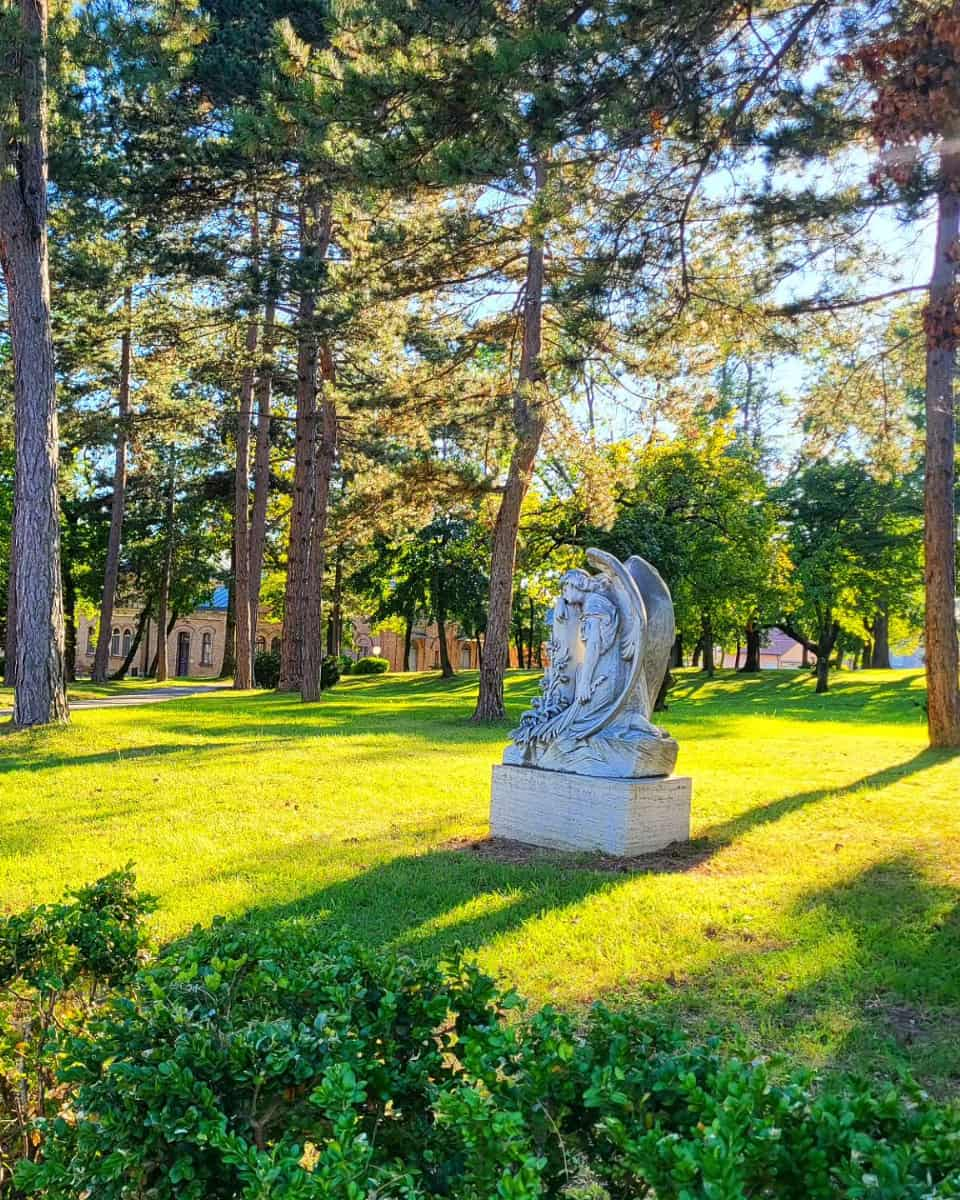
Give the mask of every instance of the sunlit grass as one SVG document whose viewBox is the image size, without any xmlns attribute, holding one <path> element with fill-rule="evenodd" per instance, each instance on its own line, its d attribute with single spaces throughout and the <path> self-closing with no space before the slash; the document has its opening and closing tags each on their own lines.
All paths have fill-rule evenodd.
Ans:
<svg viewBox="0 0 960 1200">
<path fill-rule="evenodd" d="M 430 676 L 347 679 L 316 706 L 268 693 L 220 693 L 147 707 L 77 712 L 70 728 L 0 738 L 0 903 L 17 908 L 134 860 L 142 886 L 160 896 L 156 934 L 168 938 L 218 914 L 236 918 L 254 909 L 259 922 L 296 921 L 309 938 L 343 931 L 368 944 L 436 955 L 459 940 L 532 999 L 576 1006 L 593 998 L 642 998 L 697 1024 L 738 1025 L 763 1050 L 783 1049 L 801 1062 L 889 1073 L 903 1063 L 937 1088 L 960 1081 L 960 758 L 927 753 L 921 713 L 922 679 L 915 673 L 860 672 L 839 676 L 829 696 L 816 697 L 807 674 L 779 672 L 748 679 L 722 674 L 712 683 L 684 671 L 663 722 L 681 741 L 680 771 L 694 776 L 694 845 L 673 865 L 635 874 L 610 874 L 542 857 L 530 865 L 507 865 L 457 849 L 457 841 L 486 834 L 490 774 L 510 726 L 480 729 L 468 722 L 477 678 L 467 673 L 447 685 Z M 537 686 L 533 673 L 515 672 L 507 681 L 512 715 L 517 715 Z"/>
</svg>

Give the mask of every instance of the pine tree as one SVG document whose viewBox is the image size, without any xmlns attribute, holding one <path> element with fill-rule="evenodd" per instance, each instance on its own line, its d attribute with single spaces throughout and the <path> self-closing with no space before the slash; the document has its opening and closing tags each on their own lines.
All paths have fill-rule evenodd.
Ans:
<svg viewBox="0 0 960 1200">
<path fill-rule="evenodd" d="M 21 0 L 17 5 L 0 7 L 0 30 L 6 49 L 0 50 L 14 95 L 0 94 L 0 263 L 5 277 L 14 363 L 16 466 L 13 554 L 16 623 L 14 724 L 19 728 L 68 720 L 65 685 L 63 605 L 60 568 L 56 383 L 51 322 L 48 252 L 47 147 L 47 0 Z"/>
</svg>

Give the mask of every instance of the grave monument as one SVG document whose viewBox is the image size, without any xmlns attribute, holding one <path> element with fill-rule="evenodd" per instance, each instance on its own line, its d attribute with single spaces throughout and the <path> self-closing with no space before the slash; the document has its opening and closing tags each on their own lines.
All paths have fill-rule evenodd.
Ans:
<svg viewBox="0 0 960 1200">
<path fill-rule="evenodd" d="M 595 573 L 575 568 L 561 578 L 560 594 L 553 607 L 548 666 L 532 708 L 524 713 L 500 764 L 493 768 L 491 835 L 557 849 L 599 851 L 622 857 L 648 853 L 689 837 L 692 780 L 671 775 L 679 752 L 677 742 L 651 721 L 654 703 L 666 672 L 675 635 L 674 610 L 669 590 L 656 569 L 637 555 L 623 563 L 603 550 L 589 549 L 586 556 Z"/>
</svg>

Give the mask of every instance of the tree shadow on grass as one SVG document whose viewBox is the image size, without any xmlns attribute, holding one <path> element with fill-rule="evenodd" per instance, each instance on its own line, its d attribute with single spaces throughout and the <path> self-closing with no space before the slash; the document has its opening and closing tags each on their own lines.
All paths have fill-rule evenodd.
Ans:
<svg viewBox="0 0 960 1200">
<path fill-rule="evenodd" d="M 711 847 L 714 854 L 748 832 L 781 819 L 796 811 L 829 799 L 846 797 L 863 790 L 883 788 L 913 775 L 951 760 L 955 756 L 949 751 L 938 751 L 926 749 L 920 752 L 908 761 L 878 770 L 846 785 L 823 787 L 776 798 L 701 831 L 696 841 Z"/>
<path fill-rule="evenodd" d="M 242 741 L 220 741 L 199 743 L 162 743 L 145 746 L 127 746 L 121 745 L 109 750 L 88 754 L 77 754 L 66 748 L 58 753 L 52 751 L 40 754 L 31 748 L 29 755 L 0 757 L 0 775 L 16 772 L 32 773 L 48 769 L 82 767 L 98 764 L 116 764 L 136 760 L 146 760 L 173 755 L 182 755 L 192 753 L 221 754 L 226 750 L 241 747 L 249 748 L 249 744 Z"/>
<path fill-rule="evenodd" d="M 743 1031 L 755 1050 L 787 1053 L 791 1059 L 850 1074 L 896 1077 L 903 1069 L 940 1094 L 956 1094 L 960 1081 L 960 909 L 956 888 L 930 877 L 921 863 L 907 854 L 881 861 L 843 881 L 803 895 L 792 905 L 783 924 L 784 939 L 766 939 L 736 926 L 704 929 L 717 951 L 708 968 L 663 984 L 638 988 L 647 1003 L 697 1030 L 716 1028 L 731 1037 Z M 623 1000 L 623 990 L 606 995 L 608 1000 Z"/>
<path fill-rule="evenodd" d="M 306 939 L 324 945 L 341 936 L 367 947 L 405 951 L 422 958 L 436 958 L 459 944 L 472 951 L 552 910 L 573 906 L 589 896 L 623 884 L 607 874 L 588 871 L 558 873 L 548 865 L 535 869 L 512 867 L 486 861 L 459 852 L 441 849 L 399 858 L 364 868 L 350 878 L 339 880 L 285 903 L 251 908 L 235 921 L 268 932 L 274 929 L 294 929 Z M 245 865 L 244 872 L 274 874 L 293 853 L 302 868 L 301 856 L 288 848 Z"/>
</svg>

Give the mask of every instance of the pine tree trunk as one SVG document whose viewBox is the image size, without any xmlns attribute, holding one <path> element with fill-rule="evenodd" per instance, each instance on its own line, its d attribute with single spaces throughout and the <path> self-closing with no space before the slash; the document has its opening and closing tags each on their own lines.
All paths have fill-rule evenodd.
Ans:
<svg viewBox="0 0 960 1200">
<path fill-rule="evenodd" d="M 7 623 L 5 645 L 4 670 L 4 684 L 9 687 L 15 687 L 16 638 L 16 596 L 15 563 L 13 555 L 13 546 L 11 537 L 6 619 Z"/>
<path fill-rule="evenodd" d="M 259 331 L 257 318 L 255 314 L 248 322 L 245 343 L 246 361 L 242 370 L 236 439 L 234 507 L 235 597 L 236 627 L 236 658 L 233 687 L 238 690 L 247 690 L 253 687 L 253 651 L 255 635 L 251 622 L 251 558 L 249 508 L 250 502 L 249 472 L 250 466 L 250 440 L 255 374 L 253 357 L 256 351 Z"/>
<path fill-rule="evenodd" d="M 56 385 L 50 309 L 47 231 L 47 0 L 19 0 L 23 40 L 13 67 L 18 112 L 11 127 L 0 126 L 0 263 L 6 280 L 8 321 L 14 368 L 15 462 L 14 533 L 16 645 L 14 725 L 21 728 L 69 719 L 64 676 L 64 628 L 60 565 Z"/>
<path fill-rule="evenodd" d="M 956 427 L 953 380 L 958 314 L 954 291 L 957 278 L 956 246 L 960 228 L 960 154 L 942 155 L 935 258 L 927 310 L 925 496 L 925 664 L 927 684 L 928 736 L 932 747 L 960 747 L 960 689 L 956 619 L 955 542 L 955 453 Z"/>
<path fill-rule="evenodd" d="M 740 665 L 740 661 L 742 650 L 742 643 L 740 638 L 738 637 L 736 642 L 736 646 L 734 668 L 735 671 L 739 671 Z"/>
<path fill-rule="evenodd" d="M 235 548 L 233 538 L 231 538 L 230 561 L 230 569 L 227 581 L 227 604 L 225 616 L 224 647 L 220 673 L 220 678 L 230 678 L 234 675 L 236 660 L 236 597 L 235 574 Z"/>
<path fill-rule="evenodd" d="M 541 360 L 544 275 L 544 240 L 541 231 L 535 231 L 529 244 L 523 304 L 523 341 L 518 382 L 513 405 L 513 425 L 515 440 L 506 482 L 493 533 L 485 649 L 480 675 L 479 693 L 473 721 L 501 720 L 505 715 L 503 691 L 505 669 L 508 656 L 513 590 L 513 576 L 521 507 L 531 481 L 536 458 L 546 424 L 541 398 L 537 395 L 543 376 Z M 546 185 L 546 161 L 541 154 L 534 163 L 534 203 Z"/>
<path fill-rule="evenodd" d="M 73 683 L 76 679 L 76 614 L 77 592 L 72 563 L 69 554 L 61 556 L 63 587 L 64 619 L 64 672 L 66 681 Z"/>
<path fill-rule="evenodd" d="M 683 653 L 682 636 L 677 632 L 671 651 L 670 666 L 674 668 L 683 668 Z"/>
<path fill-rule="evenodd" d="M 752 619 L 746 626 L 746 651 L 744 664 L 740 669 L 742 673 L 755 673 L 760 671 L 761 635 L 760 630 Z"/>
<path fill-rule="evenodd" d="M 875 669 L 891 669 L 889 638 L 889 614 L 885 609 L 877 614 L 874 623 L 872 651 L 870 661 L 870 666 Z"/>
<path fill-rule="evenodd" d="M 301 694 L 303 701 L 319 700 L 321 690 L 323 649 L 322 630 L 322 594 L 326 556 L 325 542 L 328 519 L 330 487 L 337 453 L 337 415 L 332 390 L 334 379 L 332 356 L 327 345 L 321 350 L 322 374 L 327 385 L 320 413 L 321 429 L 316 455 L 316 475 L 308 557 L 304 608 Z"/>
<path fill-rule="evenodd" d="M 844 665 L 844 658 L 846 646 L 844 638 L 838 638 L 836 643 L 834 667 L 835 670 L 841 670 Z"/>
<path fill-rule="evenodd" d="M 342 544 L 338 544 L 336 548 L 333 591 L 330 617 L 328 621 L 327 642 L 327 654 L 335 657 L 340 654 L 340 634 L 342 619 L 342 589 L 343 563 Z"/>
<path fill-rule="evenodd" d="M 115 681 L 120 681 L 125 678 L 136 655 L 142 640 L 145 628 L 148 622 L 150 608 L 149 601 L 142 609 L 138 619 L 134 637 L 129 650 L 119 668 L 110 678 Z"/>
<path fill-rule="evenodd" d="M 271 263 L 263 322 L 262 350 L 255 388 L 255 398 L 257 409 L 257 428 L 254 467 L 254 493 L 250 524 L 249 587 L 251 622 L 251 636 L 255 643 L 259 617 L 259 610 L 266 540 L 266 526 L 270 487 L 271 449 L 270 439 L 276 329 L 277 289 L 276 274 Z M 269 246 L 272 255 L 277 230 L 277 216 L 271 222 Z"/>
<path fill-rule="evenodd" d="M 95 683 L 104 683 L 108 677 L 114 606 L 118 587 L 127 474 L 127 452 L 132 362 L 132 287 L 126 286 L 123 296 L 124 328 L 121 337 L 119 386 L 118 391 L 118 422 L 116 436 L 110 523 L 104 580 L 101 599 L 98 636 L 91 677 Z"/>
<path fill-rule="evenodd" d="M 483 662 L 483 645 L 479 632 L 475 636 L 475 642 L 477 650 L 477 657 L 478 669 L 482 668 Z"/>
<path fill-rule="evenodd" d="M 299 214 L 301 270 L 309 278 L 302 283 L 298 311 L 297 405 L 293 503 L 289 530 L 279 691 L 300 690 L 304 666 L 305 609 L 316 480 L 318 362 L 319 346 L 316 324 L 316 304 L 315 281 L 319 264 L 325 256 L 330 234 L 330 208 L 321 208 L 316 188 L 308 188 L 301 202 Z"/>
<path fill-rule="evenodd" d="M 153 677 L 159 682 L 166 681 L 169 677 L 168 654 L 168 632 L 161 632 L 167 629 L 169 598 L 172 579 L 174 548 L 174 514 L 175 476 L 173 462 L 171 461 L 167 497 L 165 509 L 165 540 L 164 557 L 158 608 L 158 642 L 156 666 Z"/>
</svg>

